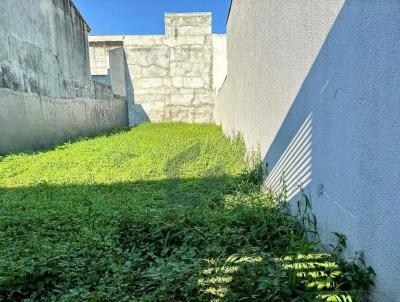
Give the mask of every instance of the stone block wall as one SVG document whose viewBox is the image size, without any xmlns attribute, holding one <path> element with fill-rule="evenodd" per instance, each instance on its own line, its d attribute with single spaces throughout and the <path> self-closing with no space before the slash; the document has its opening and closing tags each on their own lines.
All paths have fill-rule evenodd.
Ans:
<svg viewBox="0 0 400 302">
<path fill-rule="evenodd" d="M 211 26 L 212 20 L 211 13 L 187 13 L 183 14 L 165 14 L 165 35 L 131 36 L 89 36 L 92 71 L 92 75 L 107 74 L 110 50 L 116 47 L 116 43 L 122 43 L 126 58 L 128 85 L 130 80 L 134 96 L 134 105 L 130 107 L 130 121 L 132 125 L 148 121 L 156 122 L 167 121 L 179 121 L 201 123 L 213 123 L 214 98 L 213 89 L 218 82 L 214 83 L 215 66 L 226 66 L 226 55 L 214 57 L 214 37 Z M 219 42 L 218 47 L 223 54 L 227 47 Z M 226 39 L 224 35 L 219 35 L 219 41 Z"/>
<path fill-rule="evenodd" d="M 109 36 L 101 38 L 97 36 L 97 39 L 93 39 L 93 37 L 89 36 L 88 39 L 90 46 L 89 50 L 90 62 L 91 75 L 95 77 L 108 76 L 110 67 L 110 51 L 116 48 L 123 47 L 123 36 Z"/>
</svg>

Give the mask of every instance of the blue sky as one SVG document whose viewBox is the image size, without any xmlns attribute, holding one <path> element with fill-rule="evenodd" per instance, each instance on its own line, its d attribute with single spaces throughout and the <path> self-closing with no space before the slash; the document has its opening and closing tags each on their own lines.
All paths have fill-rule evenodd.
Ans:
<svg viewBox="0 0 400 302">
<path fill-rule="evenodd" d="M 202 12 L 209 11 L 213 13 L 213 33 L 225 33 L 226 30 L 225 25 L 229 8 L 230 0 L 74 0 L 74 2 L 92 29 L 91 35 L 133 34 L 164 34 L 164 12 Z"/>
</svg>

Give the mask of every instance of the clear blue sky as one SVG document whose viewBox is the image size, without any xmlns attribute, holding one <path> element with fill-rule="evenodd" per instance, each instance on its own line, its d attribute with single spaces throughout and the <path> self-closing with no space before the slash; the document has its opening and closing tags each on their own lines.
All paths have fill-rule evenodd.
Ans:
<svg viewBox="0 0 400 302">
<path fill-rule="evenodd" d="M 225 33 L 226 29 L 225 25 L 230 3 L 230 0 L 73 0 L 92 30 L 91 35 L 98 35 L 127 34 L 164 34 L 164 12 L 213 12 L 213 33 Z"/>
</svg>

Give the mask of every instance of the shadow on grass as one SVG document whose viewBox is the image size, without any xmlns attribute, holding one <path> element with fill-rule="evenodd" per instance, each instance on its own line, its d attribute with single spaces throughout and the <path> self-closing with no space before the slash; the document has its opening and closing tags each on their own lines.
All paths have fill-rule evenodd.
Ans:
<svg viewBox="0 0 400 302">
<path fill-rule="evenodd" d="M 287 301 L 301 296 L 308 301 L 329 301 L 330 292 L 340 293 L 351 288 L 343 284 L 343 273 L 327 254 L 318 254 L 313 244 L 306 241 L 302 233 L 297 233 L 295 221 L 275 206 L 265 195 L 257 194 L 254 185 L 247 181 L 249 175 L 245 174 L 237 177 L 222 175 L 191 179 L 174 178 L 156 181 L 144 181 L 109 184 L 56 185 L 42 184 L 32 187 L 0 188 L 0 227 L 1 231 L 0 250 L 0 297 L 4 301 L 12 301 L 30 298 L 34 301 L 53 298 L 70 300 L 95 300 L 120 301 L 124 299 L 134 299 L 142 301 L 235 301 L 239 300 L 260 301 L 279 299 Z"/>
<path fill-rule="evenodd" d="M 224 228 L 223 219 L 217 229 L 215 223 L 224 216 L 223 212 L 211 210 L 218 208 L 223 209 L 223 197 L 237 189 L 239 178 L 220 176 L 195 179 L 168 179 L 157 181 L 144 181 L 103 184 L 54 185 L 43 183 L 32 187 L 0 188 L 0 300 L 12 301 L 30 298 L 39 300 L 50 296 L 56 291 L 63 293 L 78 288 L 80 283 L 84 282 L 84 287 L 96 287 L 109 272 L 112 276 L 107 282 L 114 284 L 122 273 L 134 295 L 144 296 L 149 288 L 137 289 L 131 288 L 135 282 L 141 280 L 150 287 L 153 286 L 152 278 L 143 275 L 132 279 L 126 277 L 127 272 L 123 273 L 115 271 L 115 267 L 123 269 L 134 253 L 128 252 L 136 249 L 142 260 L 135 262 L 143 273 L 156 266 L 156 260 L 167 259 L 180 252 L 172 251 L 182 245 L 193 251 L 191 262 L 196 263 L 200 249 L 212 240 L 212 235 Z M 81 300 L 89 297 L 97 291 L 93 289 L 82 295 Z M 178 283 L 184 281 L 187 276 L 173 275 Z M 101 293 L 103 299 L 109 299 L 106 293 Z M 101 264 L 104 260 L 112 258 L 109 262 Z M 191 275 L 195 267 L 191 265 Z M 133 274 L 134 268 L 128 271 Z M 133 294 L 124 292 L 128 296 Z"/>
<path fill-rule="evenodd" d="M 165 179 L 103 184 L 92 183 L 72 184 L 56 184 L 40 183 L 32 187 L 0 188 L 0 301 L 30 300 L 97 301 L 239 301 L 292 300 L 301 297 L 303 301 L 350 301 L 344 293 L 344 299 L 333 299 L 330 293 L 341 294 L 352 289 L 330 255 L 318 254 L 315 244 L 307 241 L 307 230 L 299 229 L 294 218 L 290 217 L 272 195 L 265 195 L 260 192 L 259 167 L 237 176 L 225 175 L 223 167 L 217 165 L 204 171 L 199 178 L 181 178 L 182 171 L 186 164 L 197 160 L 202 146 L 195 144 L 168 161 L 164 168 Z"/>
<path fill-rule="evenodd" d="M 144 206 L 156 202 L 162 201 L 169 204 L 197 205 L 203 202 L 219 202 L 224 196 L 233 192 L 240 188 L 248 192 L 252 189 L 252 185 L 245 183 L 246 175 L 237 177 L 223 176 L 211 176 L 203 178 L 184 179 L 176 178 L 170 178 L 163 180 L 149 180 L 130 182 L 122 182 L 107 184 L 79 184 L 63 185 L 42 183 L 31 187 L 24 187 L 8 188 L 0 187 L 0 202 L 2 206 L 13 204 L 14 206 L 25 205 L 29 202 L 38 203 L 44 203 L 49 202 L 53 205 L 58 203 L 63 204 L 69 204 L 78 207 L 84 206 L 88 201 L 92 203 L 102 203 L 106 206 L 113 204 L 120 206 L 129 206 L 130 203 L 137 202 Z"/>
</svg>

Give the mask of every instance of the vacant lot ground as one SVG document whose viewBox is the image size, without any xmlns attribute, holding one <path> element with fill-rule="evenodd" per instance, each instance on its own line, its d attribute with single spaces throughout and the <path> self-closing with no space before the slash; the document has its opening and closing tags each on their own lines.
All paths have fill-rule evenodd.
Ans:
<svg viewBox="0 0 400 302">
<path fill-rule="evenodd" d="M 306 240 L 306 231 L 283 211 L 284 207 L 273 196 L 260 194 L 257 184 L 258 174 L 249 169 L 244 160 L 244 148 L 240 140 L 229 141 L 216 126 L 178 124 L 145 125 L 132 129 L 64 145 L 51 150 L 36 153 L 4 156 L 0 160 L 0 301 L 165 301 L 352 301 L 365 299 L 363 290 L 369 288 L 369 273 L 332 255 L 318 253 L 314 245 Z"/>
</svg>

